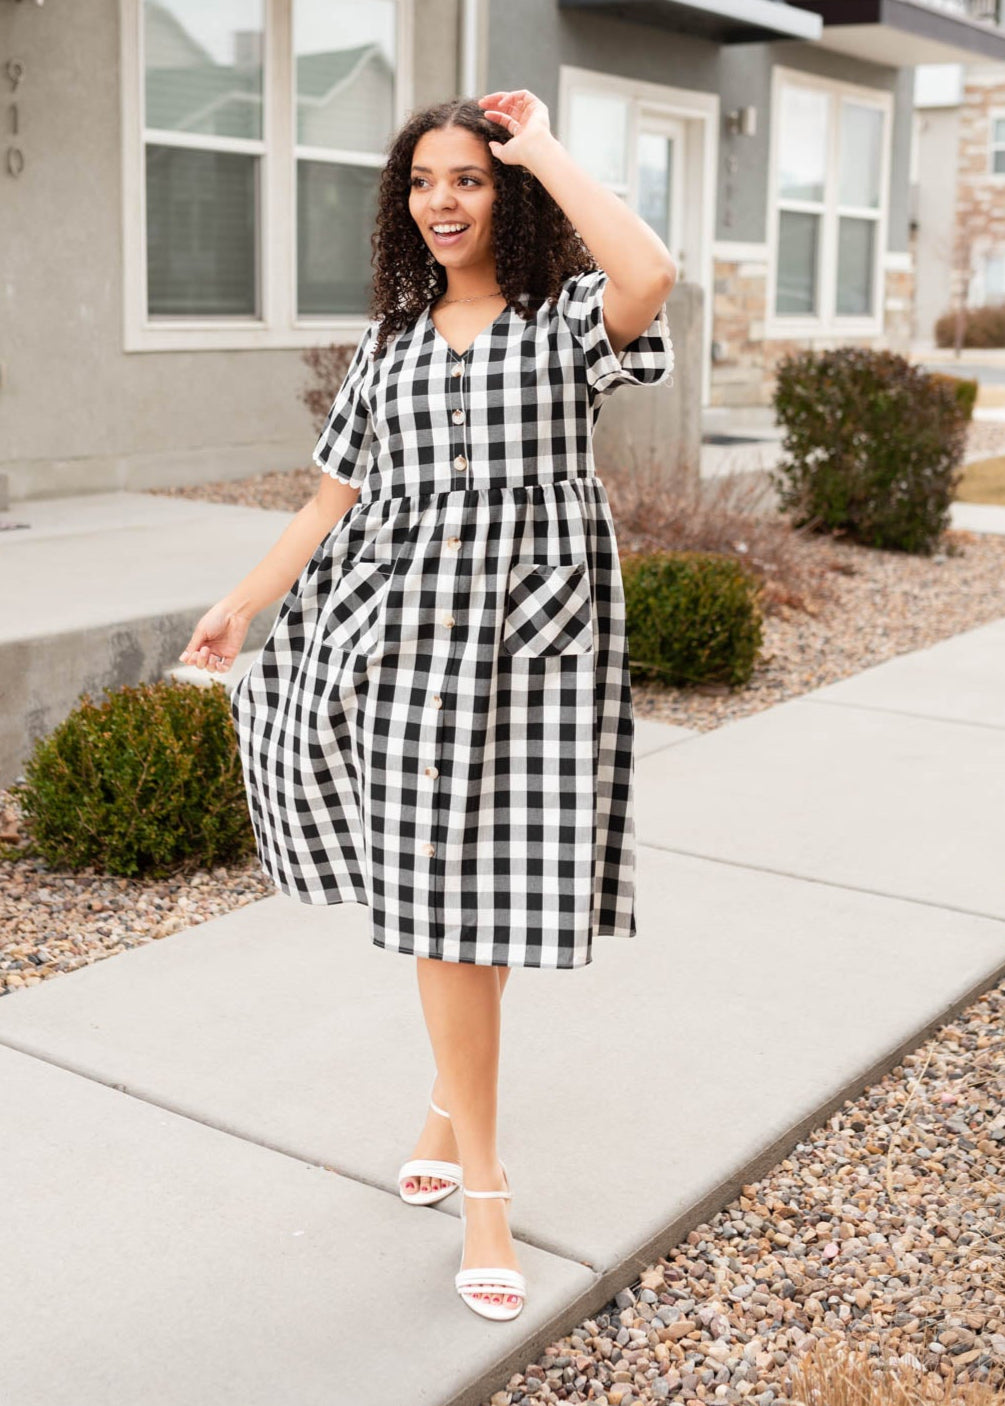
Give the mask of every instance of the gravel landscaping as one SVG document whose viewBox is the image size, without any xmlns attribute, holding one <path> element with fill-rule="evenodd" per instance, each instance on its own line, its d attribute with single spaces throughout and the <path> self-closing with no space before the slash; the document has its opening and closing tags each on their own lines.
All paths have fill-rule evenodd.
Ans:
<svg viewBox="0 0 1005 1406">
<path fill-rule="evenodd" d="M 958 1401 L 969 1383 L 1000 1390 L 1005 1374 L 1005 981 L 973 1002 L 884 1078 L 844 1106 L 768 1174 L 646 1269 L 595 1316 L 552 1344 L 483 1406 L 562 1402 L 617 1406 L 664 1402 L 756 1402 L 760 1406 L 791 1396 L 791 1371 L 805 1353 L 838 1343 L 873 1357 L 877 1370 L 915 1379 L 937 1399 Z"/>
</svg>

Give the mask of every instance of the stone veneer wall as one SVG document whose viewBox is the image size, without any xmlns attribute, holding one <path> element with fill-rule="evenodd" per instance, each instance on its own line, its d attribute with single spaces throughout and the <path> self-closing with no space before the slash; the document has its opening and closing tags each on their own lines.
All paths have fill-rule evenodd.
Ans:
<svg viewBox="0 0 1005 1406">
<path fill-rule="evenodd" d="M 823 348 L 842 344 L 843 338 L 817 337 L 794 340 L 766 340 L 764 335 L 768 267 L 766 261 L 715 259 L 712 342 L 716 344 L 718 355 L 713 361 L 710 382 L 710 403 L 714 406 L 765 406 L 771 403 L 775 365 L 783 355 L 807 348 Z M 883 336 L 850 339 L 857 344 L 906 352 L 912 335 L 913 274 L 910 270 L 892 269 L 885 272 Z"/>
<path fill-rule="evenodd" d="M 1005 116 L 1005 82 L 1000 69 L 969 68 L 966 72 L 959 118 L 959 133 L 956 208 L 960 266 L 976 271 L 984 255 L 1005 250 L 1005 174 L 992 174 L 990 160 L 991 114 L 997 108 Z"/>
</svg>

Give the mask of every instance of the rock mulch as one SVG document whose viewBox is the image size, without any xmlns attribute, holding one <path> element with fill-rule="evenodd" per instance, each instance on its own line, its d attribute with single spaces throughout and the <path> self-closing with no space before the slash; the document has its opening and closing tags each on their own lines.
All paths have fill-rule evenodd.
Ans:
<svg viewBox="0 0 1005 1406">
<path fill-rule="evenodd" d="M 663 1402 L 754 1402 L 762 1406 L 791 1395 L 791 1366 L 818 1342 L 870 1353 L 878 1369 L 903 1374 L 911 1368 L 929 1388 L 980 1382 L 998 1390 L 1005 1376 L 1005 981 L 980 997 L 881 1080 L 842 1108 L 769 1173 L 646 1269 L 596 1315 L 553 1343 L 483 1406 L 543 1406 L 557 1402 L 626 1406 Z"/>
<path fill-rule="evenodd" d="M 40 859 L 17 857 L 17 850 L 27 848 L 27 838 L 21 833 L 19 813 L 8 792 L 0 792 L 0 836 L 5 835 L 13 857 L 0 859 L 0 996 L 219 916 L 277 891 L 255 862 L 197 872 L 182 879 L 127 879 L 91 872 L 67 873 L 50 870 Z"/>
</svg>

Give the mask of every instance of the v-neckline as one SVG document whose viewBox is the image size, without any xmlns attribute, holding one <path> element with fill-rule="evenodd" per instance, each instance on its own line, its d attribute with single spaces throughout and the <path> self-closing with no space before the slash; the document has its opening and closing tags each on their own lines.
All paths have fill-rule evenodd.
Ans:
<svg viewBox="0 0 1005 1406">
<path fill-rule="evenodd" d="M 480 338 L 490 332 L 504 315 L 513 310 L 507 303 L 495 318 L 476 334 L 463 352 L 458 352 L 449 342 L 436 326 L 432 316 L 431 302 L 425 309 L 425 315 L 428 325 L 433 331 L 434 337 L 438 338 L 452 355 L 459 360 L 463 360 L 469 353 Z"/>
</svg>

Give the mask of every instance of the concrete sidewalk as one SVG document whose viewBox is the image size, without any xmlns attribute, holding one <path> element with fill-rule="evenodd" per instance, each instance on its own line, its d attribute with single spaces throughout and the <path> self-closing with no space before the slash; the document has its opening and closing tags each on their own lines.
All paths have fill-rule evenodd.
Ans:
<svg viewBox="0 0 1005 1406">
<path fill-rule="evenodd" d="M 1005 775 L 1005 619 L 704 734 L 639 720 L 636 781 L 639 846 L 638 937 L 598 940 L 593 964 L 574 973 L 518 970 L 506 989 L 499 1140 L 512 1180 L 511 1222 L 530 1287 L 527 1308 L 512 1324 L 482 1322 L 452 1289 L 462 1247 L 457 1198 L 420 1210 L 399 1201 L 394 1177 L 420 1126 L 433 1070 L 411 960 L 372 945 L 364 906 L 307 907 L 280 895 L 0 1000 L 0 1072 L 6 1091 L 0 1194 L 6 1226 L 0 1278 L 4 1347 L 2 1406 L 479 1406 L 516 1371 L 785 1155 L 806 1134 L 1005 971 L 1002 786 Z"/>
</svg>

